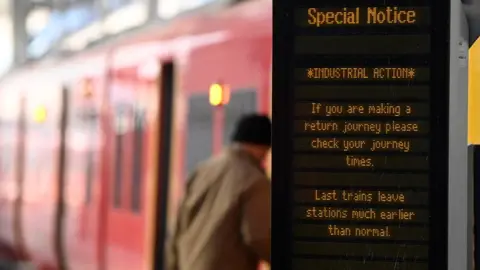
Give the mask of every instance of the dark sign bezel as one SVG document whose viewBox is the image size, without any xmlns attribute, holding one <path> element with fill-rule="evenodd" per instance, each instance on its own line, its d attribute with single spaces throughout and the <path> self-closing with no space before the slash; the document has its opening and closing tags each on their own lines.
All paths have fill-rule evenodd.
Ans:
<svg viewBox="0 0 480 270">
<path fill-rule="evenodd" d="M 273 136 L 272 159 L 272 270 L 288 270 L 293 269 L 292 263 L 293 253 L 292 229 L 293 223 L 290 214 L 293 210 L 292 185 L 293 143 L 292 118 L 294 107 L 292 72 L 294 38 L 294 9 L 295 1 L 273 1 L 273 42 L 272 93 Z M 430 191 L 429 201 L 430 219 L 429 270 L 446 270 L 448 266 L 447 252 L 448 246 L 448 181 L 449 87 L 450 49 L 450 0 L 419 0 L 427 3 L 431 8 L 431 39 L 430 92 L 430 158 Z M 319 7 L 319 1 L 310 1 L 312 7 Z M 351 0 L 344 0 L 339 6 L 355 2 Z M 418 1 L 406 1 L 408 5 L 416 6 Z M 307 5 L 309 1 L 300 1 Z"/>
</svg>

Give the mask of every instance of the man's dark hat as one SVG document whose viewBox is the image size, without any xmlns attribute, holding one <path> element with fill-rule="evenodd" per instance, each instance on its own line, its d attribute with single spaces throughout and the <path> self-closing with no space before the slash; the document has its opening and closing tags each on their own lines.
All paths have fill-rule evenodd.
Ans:
<svg viewBox="0 0 480 270">
<path fill-rule="evenodd" d="M 233 141 L 236 142 L 248 143 L 262 145 L 271 146 L 271 122 L 268 116 L 256 114 L 250 114 L 244 116 L 238 121 L 235 132 L 233 134 Z"/>
</svg>

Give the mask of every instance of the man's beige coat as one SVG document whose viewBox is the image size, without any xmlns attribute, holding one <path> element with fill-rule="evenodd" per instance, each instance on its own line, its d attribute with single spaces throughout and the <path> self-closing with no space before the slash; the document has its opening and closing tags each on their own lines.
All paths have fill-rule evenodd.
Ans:
<svg viewBox="0 0 480 270">
<path fill-rule="evenodd" d="M 270 183 L 258 161 L 237 147 L 230 147 L 221 154 L 208 160 L 199 166 L 189 179 L 185 197 L 181 205 L 176 227 L 167 247 L 167 270 L 256 270 L 261 259 L 270 263 Z"/>
</svg>

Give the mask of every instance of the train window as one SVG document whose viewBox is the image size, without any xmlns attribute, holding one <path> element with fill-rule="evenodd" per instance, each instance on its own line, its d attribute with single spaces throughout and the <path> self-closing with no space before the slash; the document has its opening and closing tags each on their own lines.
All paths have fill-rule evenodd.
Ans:
<svg viewBox="0 0 480 270">
<path fill-rule="evenodd" d="M 186 162 L 185 175 L 187 175 L 193 171 L 199 162 L 211 156 L 212 152 L 213 122 L 213 117 L 212 108 L 210 105 L 208 95 L 197 95 L 191 97 L 189 101 L 189 106 L 187 130 L 187 144 L 185 156 L 186 156 Z"/>
<path fill-rule="evenodd" d="M 125 133 L 127 132 L 129 119 L 128 109 L 120 107 L 117 110 L 115 120 L 115 149 L 114 164 L 115 168 L 114 179 L 114 194 L 113 198 L 114 202 L 114 207 L 119 208 L 121 205 L 122 194 L 123 174 L 124 174 L 123 169 L 123 150 Z"/>
<path fill-rule="evenodd" d="M 86 183 L 85 204 L 90 204 L 92 197 L 93 181 L 94 173 L 93 169 L 94 165 L 94 154 L 92 149 L 88 149 L 86 153 L 86 166 L 85 171 Z"/>
<path fill-rule="evenodd" d="M 77 111 L 74 120 L 81 128 L 87 139 L 88 143 L 87 149 L 84 157 L 85 161 L 84 169 L 85 183 L 86 182 L 84 203 L 87 205 L 91 203 L 92 199 L 93 187 L 93 183 L 95 175 L 95 156 L 98 137 L 95 137 L 99 134 L 98 130 L 99 126 L 99 120 L 97 111 L 93 108 L 82 108 L 81 110 Z"/>
<path fill-rule="evenodd" d="M 145 114 L 145 110 L 138 109 L 135 111 L 134 122 L 133 145 L 133 161 L 131 197 L 131 207 L 134 212 L 140 212 L 140 206 L 142 174 L 143 154 L 144 140 Z"/>
<path fill-rule="evenodd" d="M 84 204 L 87 205 L 91 204 L 94 185 L 96 157 L 97 148 L 100 125 L 99 116 L 99 111 L 95 107 L 85 106 L 77 108 L 72 116 L 72 126 L 77 125 L 80 132 L 87 142 L 86 151 L 83 156 L 84 164 L 82 173 L 83 173 L 85 184 Z M 84 93 L 91 94 L 91 89 L 87 88 Z"/>
<path fill-rule="evenodd" d="M 123 152 L 123 142 L 124 134 L 117 134 L 115 137 L 116 146 L 115 147 L 115 175 L 114 190 L 114 194 L 113 198 L 114 200 L 114 205 L 117 209 L 121 206 L 122 188 L 121 189 L 122 184 L 123 166 L 122 168 Z"/>
<path fill-rule="evenodd" d="M 237 121 L 242 115 L 258 111 L 257 110 L 256 90 L 249 90 L 245 91 L 241 91 L 236 91 L 231 94 L 231 98 L 229 104 L 225 106 L 225 119 L 224 124 L 223 139 L 224 145 L 228 145 L 231 141 L 231 137 L 235 127 Z"/>
</svg>

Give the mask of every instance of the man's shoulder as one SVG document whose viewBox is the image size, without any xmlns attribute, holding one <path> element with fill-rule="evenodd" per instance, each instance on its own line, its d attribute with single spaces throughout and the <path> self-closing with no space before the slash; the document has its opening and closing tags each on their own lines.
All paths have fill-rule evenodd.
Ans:
<svg viewBox="0 0 480 270">
<path fill-rule="evenodd" d="M 263 170 L 254 164 L 249 160 L 243 157 L 227 151 L 225 151 L 217 155 L 212 157 L 199 164 L 197 170 L 202 175 L 206 174 L 211 175 L 222 174 L 227 179 L 240 182 L 243 185 L 249 186 L 257 182 L 269 182 L 268 178 Z"/>
<path fill-rule="evenodd" d="M 251 164 L 244 159 L 234 153 L 234 152 L 226 150 L 218 154 L 207 159 L 200 163 L 198 167 L 201 169 L 217 168 L 222 167 L 226 167 L 231 169 L 240 168 L 250 167 Z"/>
</svg>

